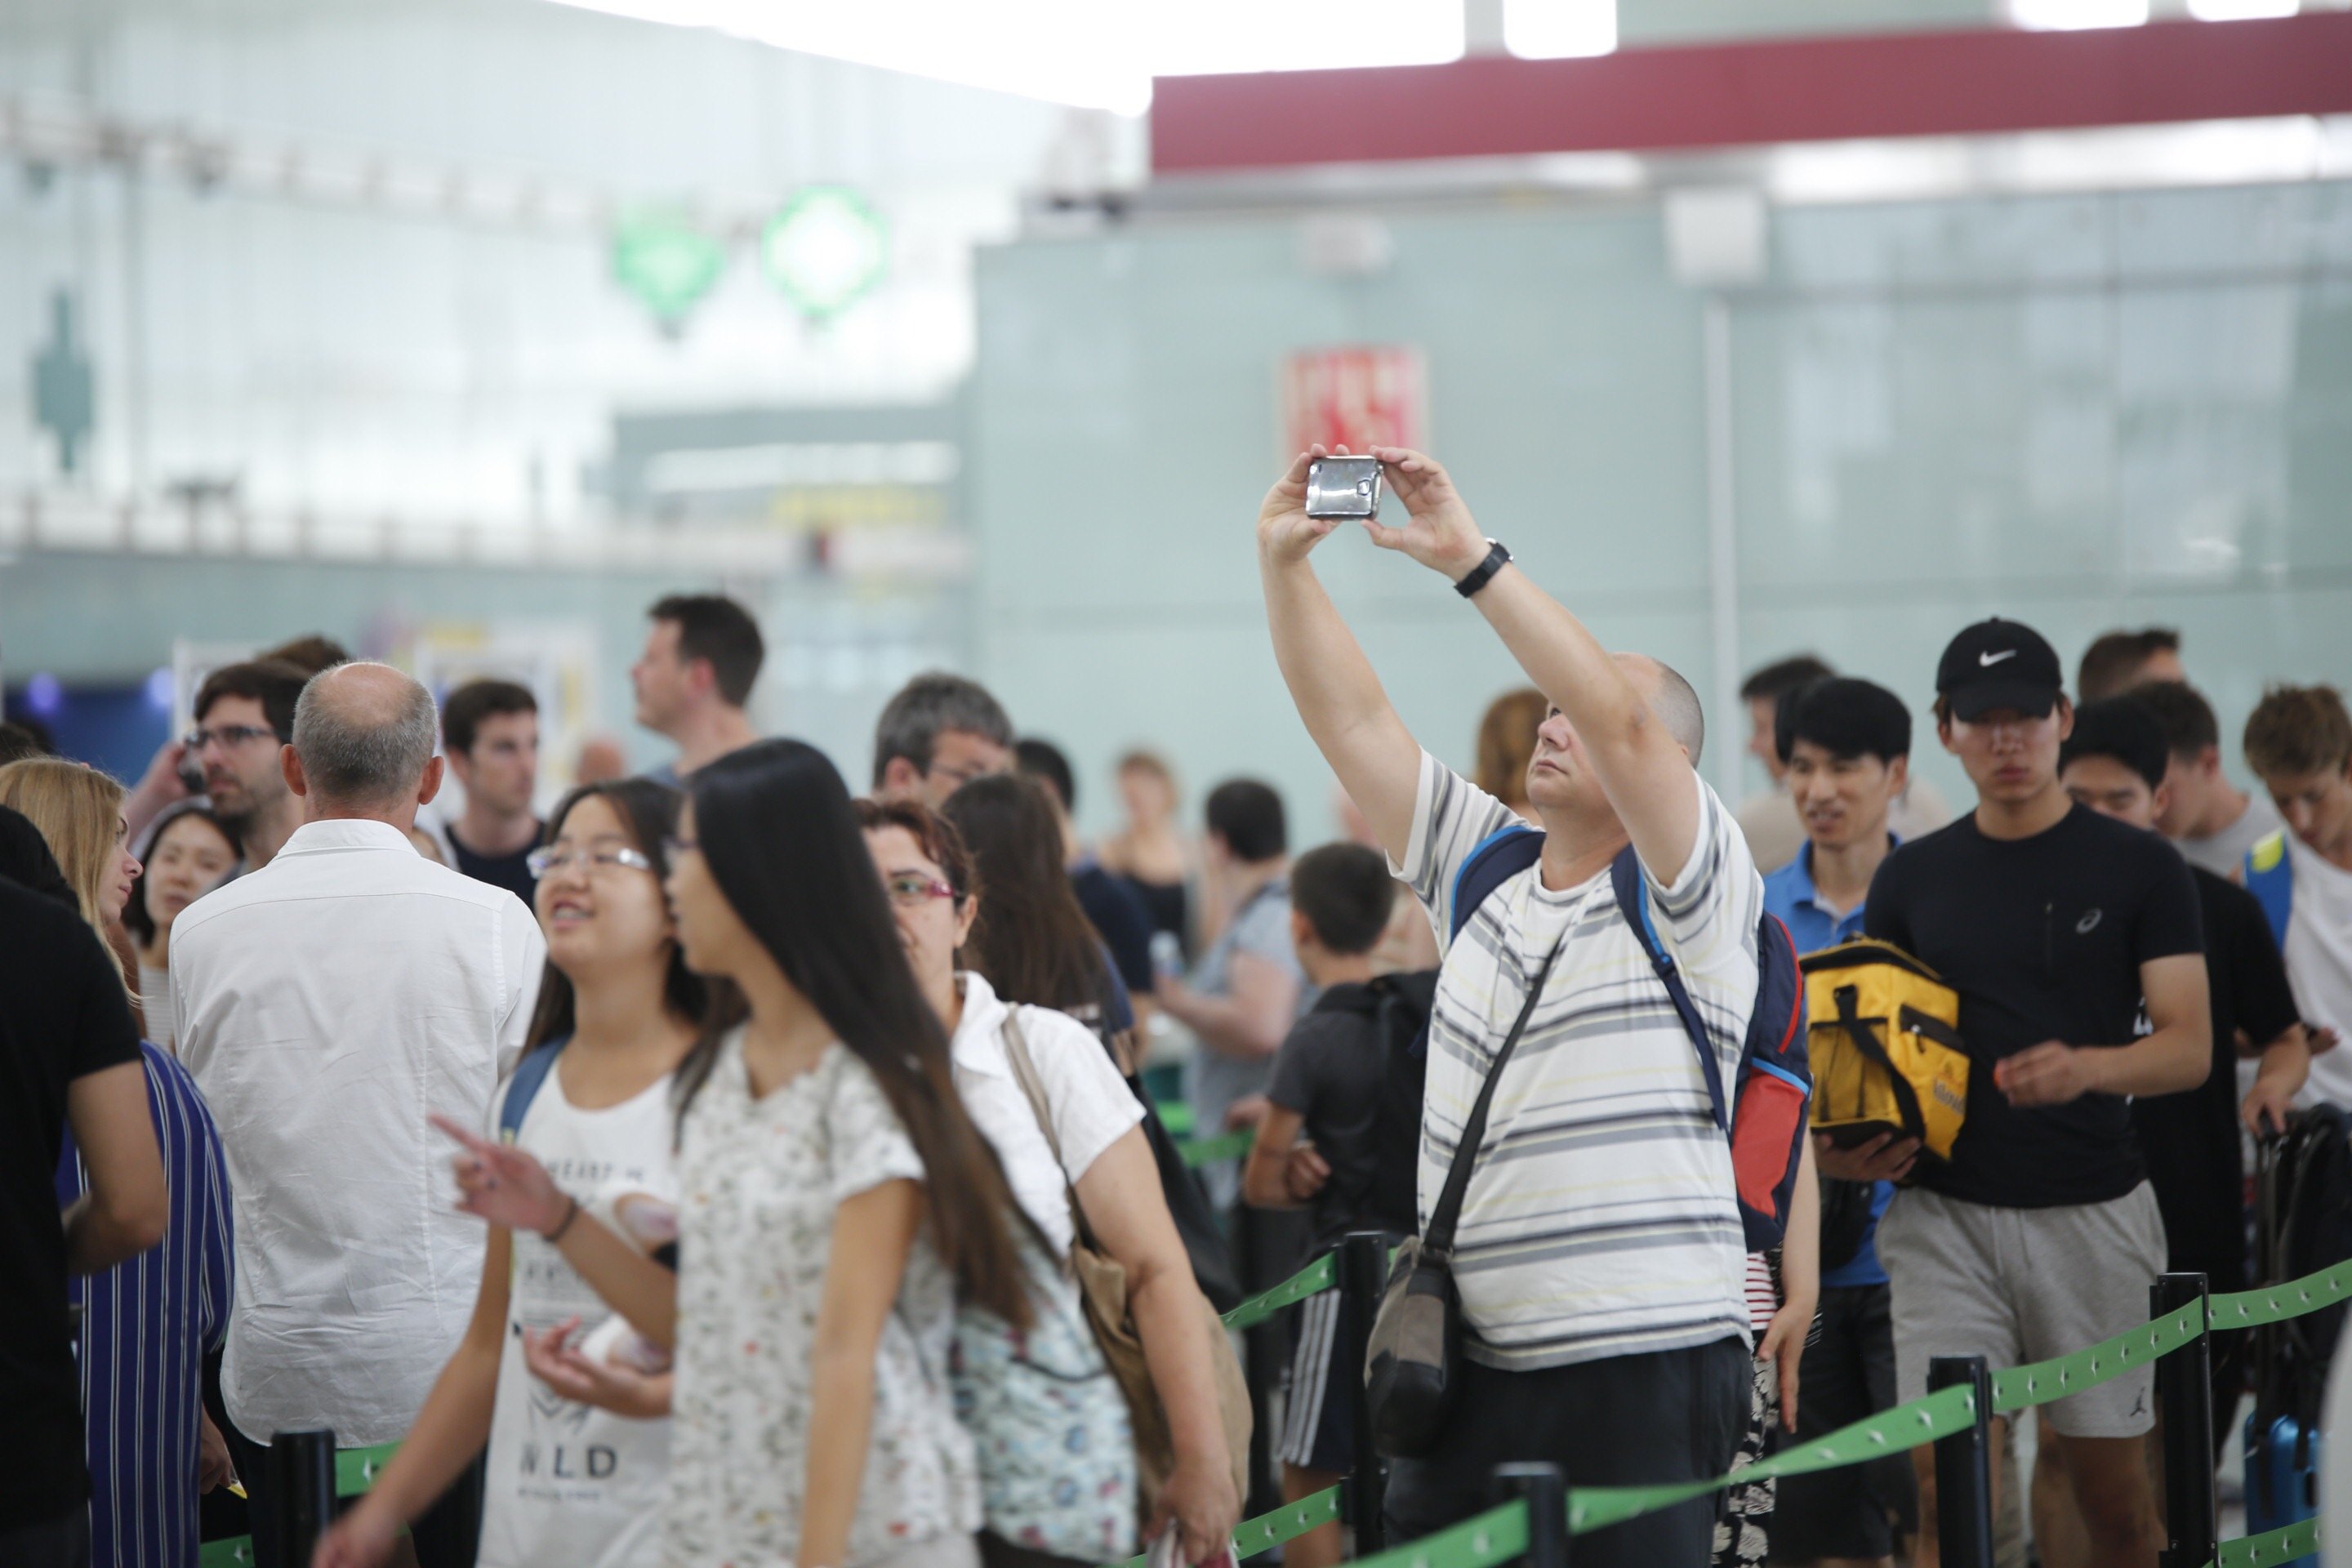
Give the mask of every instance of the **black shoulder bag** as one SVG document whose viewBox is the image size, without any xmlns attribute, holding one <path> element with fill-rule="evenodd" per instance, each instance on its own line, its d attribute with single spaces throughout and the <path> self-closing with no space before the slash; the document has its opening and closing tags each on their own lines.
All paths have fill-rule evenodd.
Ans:
<svg viewBox="0 0 2352 1568">
<path fill-rule="evenodd" d="M 1489 1066 L 1423 1236 L 1405 1240 L 1395 1257 L 1369 1340 L 1366 1369 L 1367 1405 L 1377 1448 L 1390 1458 L 1417 1458 L 1431 1451 L 1459 1384 L 1460 1306 L 1451 1264 L 1455 1234 L 1470 1178 L 1500 1078 L 1531 1017 L 1566 938 L 1566 929 L 1536 974 L 1521 1010 Z"/>
</svg>

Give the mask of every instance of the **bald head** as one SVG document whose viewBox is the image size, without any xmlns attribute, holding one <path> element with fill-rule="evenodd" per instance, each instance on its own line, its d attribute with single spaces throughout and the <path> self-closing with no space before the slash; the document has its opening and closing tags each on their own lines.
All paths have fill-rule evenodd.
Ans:
<svg viewBox="0 0 2352 1568">
<path fill-rule="evenodd" d="M 434 752 L 438 721 L 430 693 L 411 677 L 379 662 L 350 662 L 331 668 L 308 681 L 296 706 L 292 743 L 300 764 L 305 792 L 321 805 L 393 809 L 414 805 Z"/>
<path fill-rule="evenodd" d="M 1685 750 L 1692 766 L 1696 769 L 1702 754 L 1705 731 L 1703 710 L 1697 695 L 1687 680 L 1671 667 L 1649 656 L 1634 653 L 1620 653 L 1613 655 L 1669 733 Z"/>
</svg>

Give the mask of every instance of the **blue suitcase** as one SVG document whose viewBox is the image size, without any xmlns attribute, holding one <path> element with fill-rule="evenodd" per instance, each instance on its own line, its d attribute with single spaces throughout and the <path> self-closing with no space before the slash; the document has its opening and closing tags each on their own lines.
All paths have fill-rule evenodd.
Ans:
<svg viewBox="0 0 2352 1568">
<path fill-rule="evenodd" d="M 2283 1414 L 2267 1417 L 2260 1408 L 2249 1411 L 2244 1426 L 2246 1534 L 2256 1534 L 2311 1518 L 2317 1512 L 2318 1480 L 2324 1448 L 2325 1436 L 2315 1430 L 2306 1432 L 2294 1415 Z"/>
</svg>

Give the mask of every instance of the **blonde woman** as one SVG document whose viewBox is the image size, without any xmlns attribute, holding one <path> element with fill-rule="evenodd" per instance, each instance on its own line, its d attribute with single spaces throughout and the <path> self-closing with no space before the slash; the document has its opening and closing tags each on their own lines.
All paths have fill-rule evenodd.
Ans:
<svg viewBox="0 0 2352 1568">
<path fill-rule="evenodd" d="M 218 1131 L 192 1079 L 170 1054 L 142 1040 L 148 1105 L 168 1190 L 168 1216 L 160 1243 L 80 1288 L 85 1312 L 79 1361 L 89 1474 L 91 1562 L 111 1563 L 135 1541 L 164 1543 L 166 1561 L 193 1560 L 198 1539 L 198 1495 L 235 1478 L 226 1444 L 201 1409 L 200 1372 L 205 1355 L 223 1343 L 232 1293 L 229 1191 Z M 127 849 L 123 786 L 100 771 L 59 759 L 29 759 L 0 767 L 0 803 L 22 814 L 39 830 L 84 918 L 121 959 L 120 921 L 142 868 Z M 80 1149 L 68 1138 L 57 1172 L 59 1196 L 72 1200 L 91 1184 Z"/>
<path fill-rule="evenodd" d="M 115 934 L 142 867 L 127 847 L 128 834 L 122 813 L 126 791 L 109 775 L 80 763 L 52 757 L 23 760 L 0 768 L 0 804 L 20 812 L 38 828 L 73 892 L 81 915 L 116 952 L 122 948 Z"/>
</svg>

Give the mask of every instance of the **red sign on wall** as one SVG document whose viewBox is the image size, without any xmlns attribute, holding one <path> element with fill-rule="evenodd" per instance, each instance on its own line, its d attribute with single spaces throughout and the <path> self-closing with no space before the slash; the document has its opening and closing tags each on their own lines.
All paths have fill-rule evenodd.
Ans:
<svg viewBox="0 0 2352 1568">
<path fill-rule="evenodd" d="M 1316 443 L 1361 453 L 1375 445 L 1426 448 L 1426 367 L 1420 349 L 1396 346 L 1354 346 L 1297 352 L 1286 357 L 1281 369 L 1282 457 L 1285 460 Z"/>
</svg>

